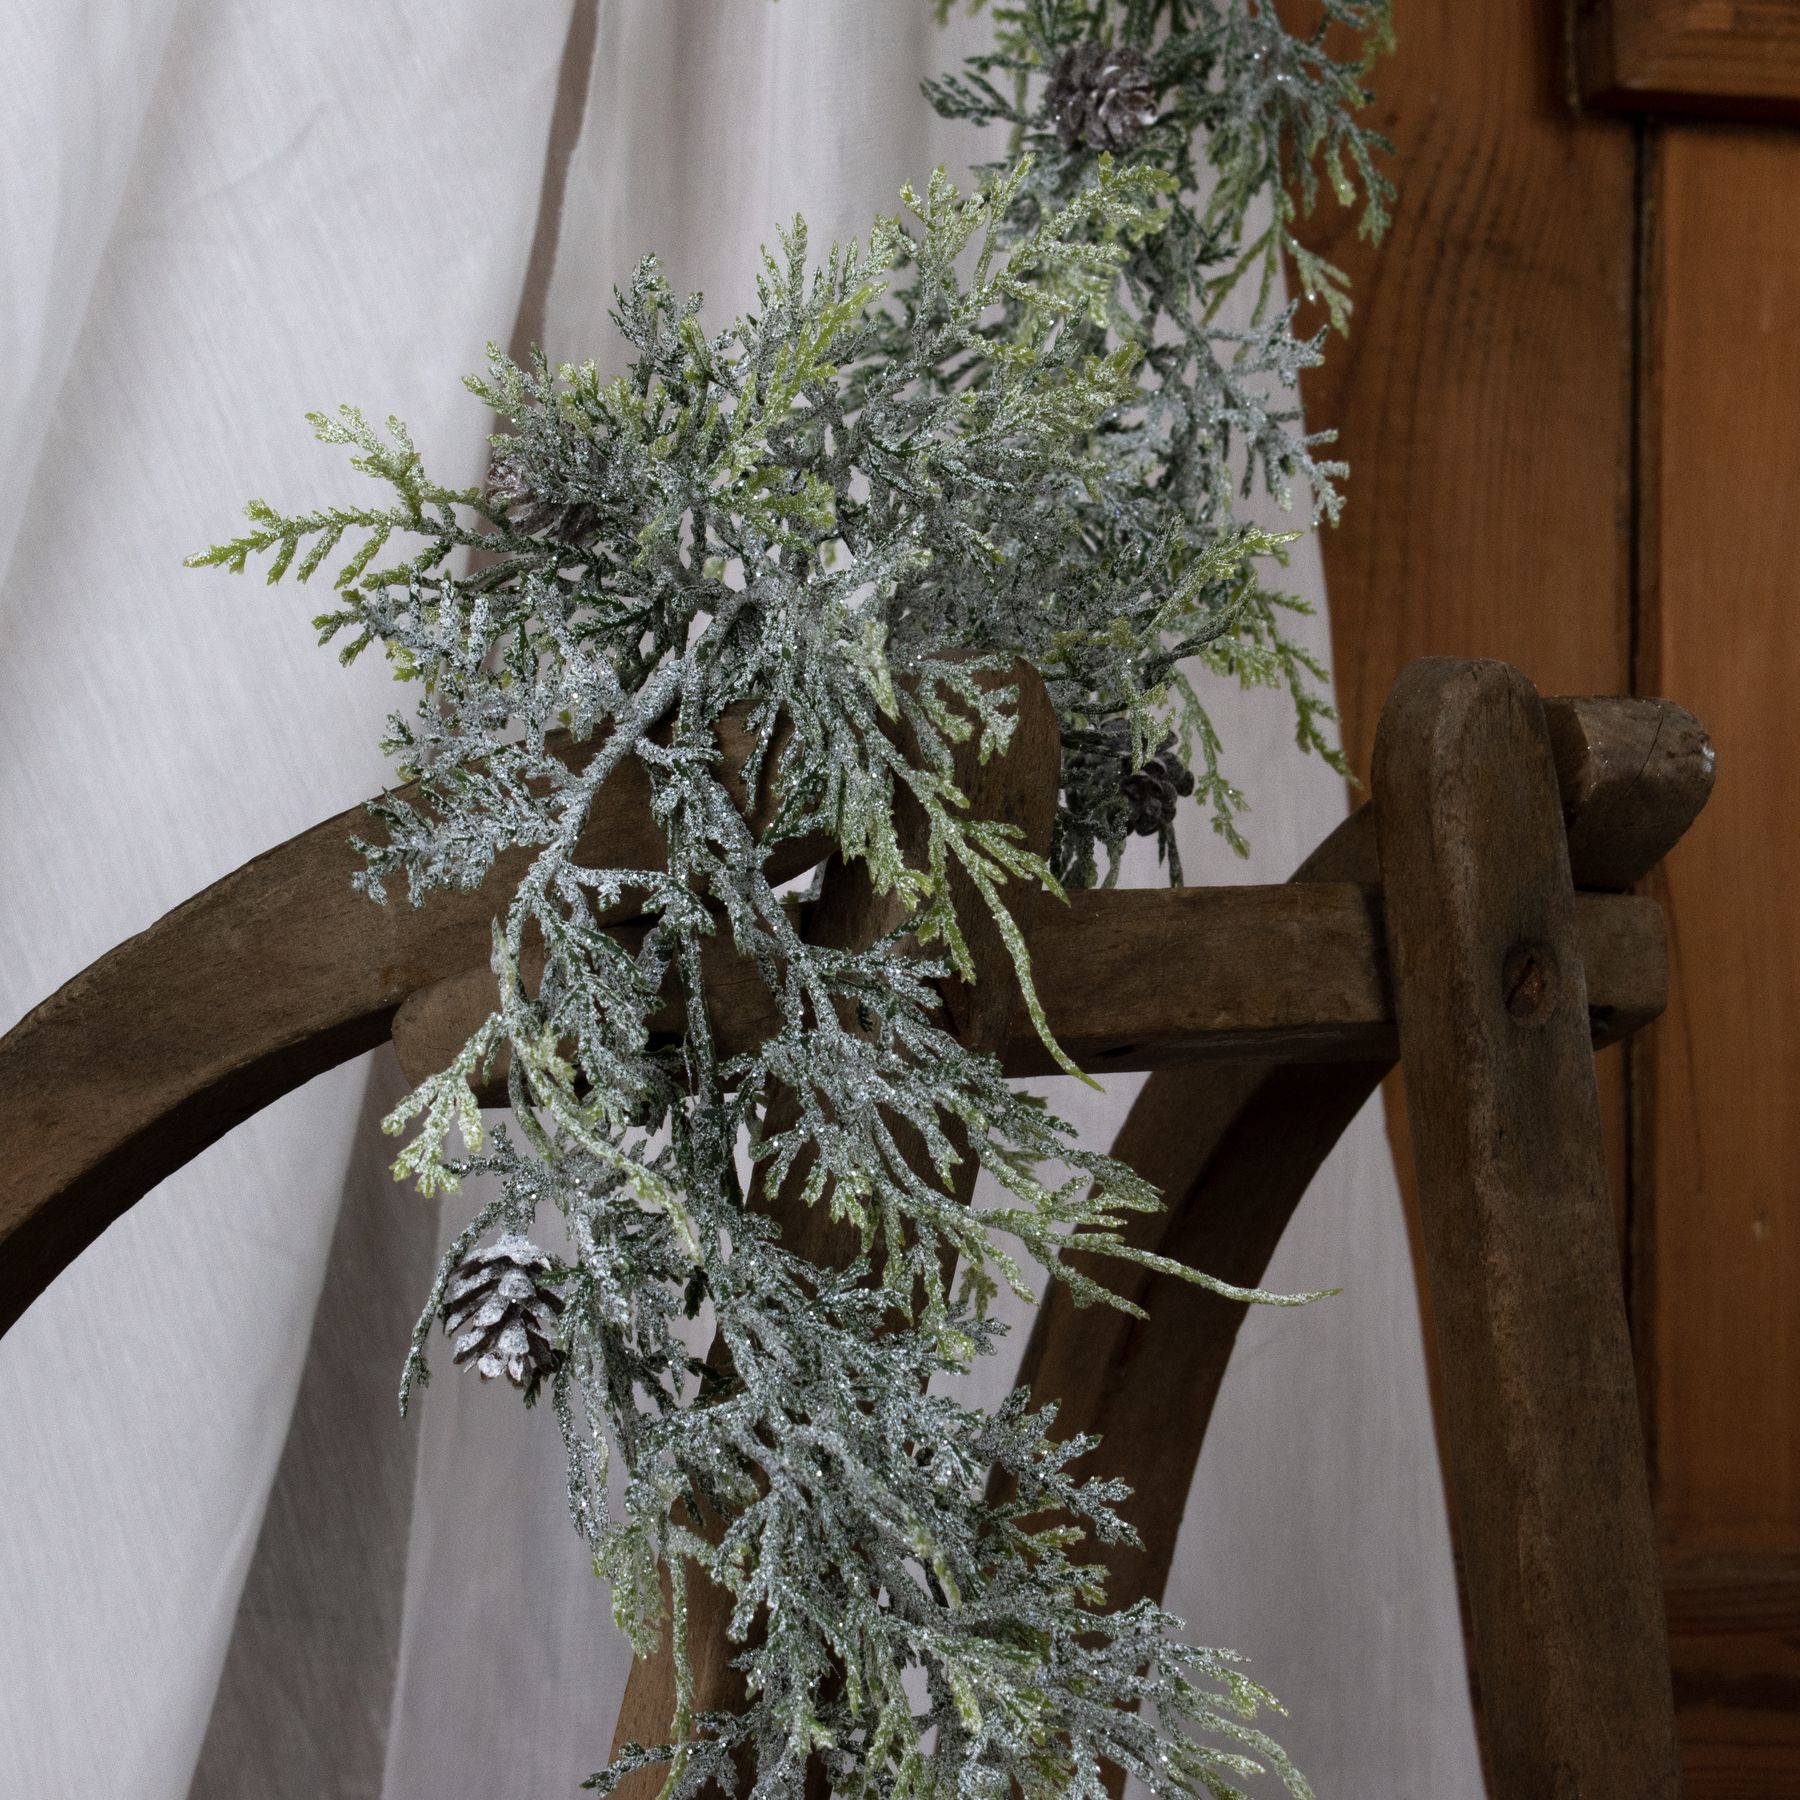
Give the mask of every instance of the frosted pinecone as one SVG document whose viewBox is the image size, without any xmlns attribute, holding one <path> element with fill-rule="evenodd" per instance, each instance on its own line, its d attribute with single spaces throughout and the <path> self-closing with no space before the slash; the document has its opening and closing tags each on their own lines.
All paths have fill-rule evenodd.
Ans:
<svg viewBox="0 0 1800 1800">
<path fill-rule="evenodd" d="M 1166 735 L 1155 752 L 1138 770 L 1132 767 L 1130 725 L 1124 720 L 1111 720 L 1103 728 L 1119 749 L 1119 785 L 1129 808 L 1128 832 L 1141 836 L 1155 836 L 1174 822 L 1178 801 L 1192 794 L 1195 784 L 1193 773 L 1174 752 L 1174 734 Z"/>
<path fill-rule="evenodd" d="M 445 1332 L 458 1335 L 453 1360 L 460 1365 L 472 1358 L 483 1381 L 504 1375 L 531 1400 L 543 1378 L 554 1373 L 562 1358 L 554 1343 L 557 1320 L 565 1302 L 544 1279 L 552 1265 L 548 1256 L 521 1235 L 509 1232 L 487 1247 L 473 1253 L 457 1269 L 447 1289 L 442 1311 Z"/>
<path fill-rule="evenodd" d="M 499 451 L 491 462 L 487 490 L 488 501 L 497 503 L 509 527 L 528 535 L 551 538 L 561 543 L 582 544 L 592 538 L 599 522 L 593 508 L 583 502 L 550 500 L 535 487 L 523 458 L 514 450 Z"/>
<path fill-rule="evenodd" d="M 1065 151 L 1080 145 L 1096 151 L 1128 149 L 1158 117 L 1157 97 L 1146 58 L 1135 48 L 1087 41 L 1066 51 L 1056 63 L 1044 99 Z"/>
</svg>

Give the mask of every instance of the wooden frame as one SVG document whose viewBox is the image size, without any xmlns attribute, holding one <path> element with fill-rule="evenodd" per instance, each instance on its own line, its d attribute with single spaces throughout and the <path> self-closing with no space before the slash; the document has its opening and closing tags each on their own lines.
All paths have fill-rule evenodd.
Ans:
<svg viewBox="0 0 1800 1800">
<path fill-rule="evenodd" d="M 1573 7 L 1577 83 L 1583 103 L 1595 109 L 1725 117 L 1800 120 L 1800 0 L 1568 0 Z"/>
<path fill-rule="evenodd" d="M 1434 658 L 1407 671 L 1383 714 L 1374 796 L 1282 886 L 1093 895 L 1020 915 L 1055 1030 L 1090 1068 L 1153 1070 L 1114 1148 L 1166 1191 L 1169 1211 L 1134 1223 L 1138 1241 L 1242 1284 L 1256 1284 L 1311 1176 L 1397 1055 L 1405 1060 L 1448 1430 L 1447 1452 L 1482 1685 L 1485 1748 L 1501 1792 L 1675 1794 L 1675 1757 L 1662 1603 L 1598 1128 L 1591 1048 L 1636 1029 L 1662 1009 L 1668 973 L 1660 909 L 1624 890 L 1660 860 L 1704 805 L 1713 773 L 1706 736 L 1682 709 L 1655 701 L 1540 700 L 1506 664 Z M 504 869 L 478 894 L 378 912 L 350 894 L 349 814 L 256 860 L 96 963 L 0 1039 L 0 1109 L 18 1134 L 0 1168 L 0 1330 L 107 1224 L 168 1173 L 261 1104 L 391 1033 L 411 1075 L 441 1067 L 485 1008 L 487 923 L 516 871 Z M 1106 1551 L 1114 1603 L 1161 1593 L 1191 1476 L 1242 1311 L 1182 1282 L 1140 1271 L 1125 1283 L 1150 1314 L 1141 1325 L 1048 1298 L 1035 1323 L 1024 1370 L 1038 1399 L 1059 1402 L 1059 1430 L 1103 1433 L 1093 1473 L 1129 1475 L 1142 1547 Z M 1008 757 L 962 771 L 977 808 L 1046 841 L 1057 786 L 1055 720 L 1036 678 L 1017 670 L 1024 704 Z M 990 978 L 945 998 L 958 1030 L 1023 1073 L 1044 1067 L 992 938 L 974 946 Z M 808 929 L 818 941 L 856 942 L 893 923 L 853 870 L 831 867 Z M 645 795 L 611 784 L 589 842 L 613 860 L 656 854 Z M 709 1007 L 726 1042 L 760 1029 L 754 984 L 721 953 L 709 972 Z M 636 1667 L 618 1730 L 650 1742 L 673 1700 L 666 1667 L 654 1658 Z M 730 1700 L 720 1610 L 700 1599 L 701 1706 Z M 759 1196 L 818 1257 L 839 1254 L 818 1214 L 779 1194 Z"/>
</svg>

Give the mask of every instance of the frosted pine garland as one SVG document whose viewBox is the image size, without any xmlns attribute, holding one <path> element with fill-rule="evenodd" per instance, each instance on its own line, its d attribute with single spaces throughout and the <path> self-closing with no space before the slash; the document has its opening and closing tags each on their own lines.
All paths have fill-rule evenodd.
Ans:
<svg viewBox="0 0 1800 1800">
<path fill-rule="evenodd" d="M 1001 923 L 1029 997 L 1029 966 L 1004 904 L 1007 882 L 1090 881 L 1146 821 L 1172 854 L 1168 805 L 1188 782 L 1228 836 L 1240 803 L 1182 659 L 1290 690 L 1302 743 L 1326 750 L 1317 671 L 1280 629 L 1282 601 L 1261 579 L 1278 542 L 1235 518 L 1232 461 L 1331 510 L 1334 474 L 1272 394 L 1319 354 L 1275 314 L 1234 335 L 1207 323 L 1227 292 L 1292 248 L 1286 190 L 1315 154 L 1353 174 L 1377 223 L 1386 193 L 1352 118 L 1358 80 L 1254 7 L 1036 0 L 995 10 L 996 52 L 931 90 L 941 109 L 1011 124 L 1015 145 L 967 196 L 938 175 L 868 236 L 815 262 L 798 221 L 765 264 L 754 313 L 711 334 L 647 258 L 617 299 L 625 372 L 491 360 L 474 391 L 509 423 L 486 493 L 433 484 L 403 428 L 344 410 L 313 424 L 393 493 L 387 504 L 292 516 L 253 502 L 248 532 L 195 560 L 309 578 L 334 559 L 337 602 L 316 623 L 350 657 L 377 643 L 421 693 L 386 742 L 423 801 L 386 800 L 361 882 L 374 897 L 476 886 L 509 847 L 533 857 L 493 936 L 501 1003 L 452 1064 L 397 1108 L 398 1170 L 430 1194 L 479 1172 L 498 1189 L 446 1254 L 416 1330 L 402 1404 L 447 1304 L 467 1353 L 550 1395 L 568 1457 L 572 1514 L 640 1652 L 672 1630 L 682 1691 L 671 1743 L 629 1752 L 593 1785 L 656 1763 L 674 1800 L 752 1768 L 757 1796 L 800 1795 L 815 1757 L 840 1795 L 1088 1796 L 1115 1763 L 1160 1795 L 1229 1795 L 1263 1769 L 1300 1795 L 1306 1784 L 1254 1719 L 1270 1697 L 1148 1602 L 1110 1613 L 1080 1542 L 1121 1538 L 1120 1489 L 1073 1473 L 1086 1441 L 1057 1442 L 1021 1393 L 990 1417 L 927 1387 L 993 1347 L 985 1306 L 1003 1281 L 1024 1292 L 1010 1240 L 1088 1298 L 1108 1299 L 1063 1253 L 1114 1248 L 1123 1216 L 1158 1199 L 949 1035 L 932 983 L 970 965 L 948 878 L 961 869 Z M 949 773 L 957 741 L 1004 747 L 1016 696 L 977 678 L 1025 656 L 1044 673 L 1064 729 L 1066 779 L 1051 869 L 1005 826 L 969 818 Z M 766 869 L 775 842 L 820 833 L 906 907 L 906 932 L 848 953 L 807 944 Z M 1080 44 L 1106 40 L 1157 101 L 1114 160 L 1051 116 L 1044 80 Z M 730 1589 L 750 1702 L 740 1714 L 693 1710 L 683 1599 L 696 1568 Z M 668 852 L 664 870 L 593 868 L 574 854 L 596 796 L 628 756 L 643 764 Z M 705 1029 L 700 950 L 722 932 L 762 971 L 782 1025 L 755 1049 L 723 1057 Z M 806 1167 L 806 1198 L 858 1227 L 864 1255 L 845 1272 L 799 1260 L 744 1192 L 742 1158 L 764 1188 Z M 715 729 L 738 707 L 778 810 L 759 840 L 724 781 Z M 1004 1197 L 980 1212 L 947 1197 L 959 1139 Z M 505 1051 L 510 1116 L 488 1131 L 471 1088 Z M 566 1224 L 569 1263 L 546 1269 L 525 1239 L 548 1211 Z M 928 853 L 909 866 L 893 822 L 902 791 L 926 822 Z M 688 1006 L 684 1041 L 654 1045 L 648 1026 L 672 989 Z M 680 1332 L 705 1307 L 719 1337 L 703 1364 Z M 1364 32 L 1382 24 L 1376 6 L 1329 0 L 1330 16 Z M 1273 235 L 1243 242 L 1251 202 L 1274 196 Z M 717 1545 L 685 1527 L 686 1502 L 726 1522 Z M 633 948 L 603 928 L 628 913 L 649 924 Z M 625 1473 L 622 1510 L 607 1507 L 612 1456 Z M 1331 274 L 1303 259 L 1304 280 L 1335 297 Z M 1195 133 L 1217 178 L 1202 197 Z M 1137 84 L 1103 106 L 1148 109 Z M 516 1269 L 504 1296 L 482 1255 Z"/>
</svg>

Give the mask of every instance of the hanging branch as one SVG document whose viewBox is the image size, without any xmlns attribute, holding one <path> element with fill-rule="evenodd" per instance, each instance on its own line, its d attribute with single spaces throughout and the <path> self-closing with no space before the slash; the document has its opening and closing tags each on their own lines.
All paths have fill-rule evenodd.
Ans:
<svg viewBox="0 0 1800 1800">
<path fill-rule="evenodd" d="M 405 431 L 346 409 L 313 425 L 392 493 L 387 504 L 288 515 L 257 501 L 247 532 L 193 560 L 311 580 L 339 557 L 319 632 L 349 659 L 377 644 L 420 697 L 386 740 L 421 799 L 382 805 L 363 883 L 376 901 L 403 875 L 413 903 L 478 883 L 509 848 L 532 857 L 493 938 L 500 1004 L 451 1064 L 394 1110 L 401 1174 L 430 1193 L 485 1174 L 499 1191 L 447 1253 L 416 1329 L 405 1389 L 424 1379 L 433 1321 L 454 1318 L 462 1356 L 550 1397 L 567 1453 L 572 1514 L 639 1652 L 673 1634 L 678 1704 L 669 1744 L 628 1749 L 592 1786 L 662 1766 L 666 1800 L 753 1772 L 756 1795 L 800 1795 L 813 1758 L 842 1795 L 1101 1795 L 1107 1763 L 1164 1795 L 1229 1795 L 1262 1768 L 1302 1795 L 1306 1784 L 1253 1719 L 1271 1697 L 1148 1603 L 1112 1614 L 1077 1544 L 1126 1536 L 1116 1485 L 1084 1481 L 1022 1394 L 987 1416 L 929 1387 L 994 1347 L 986 1305 L 1002 1281 L 1024 1294 L 1020 1249 L 1088 1299 L 1112 1298 L 1065 1255 L 1115 1247 L 1124 1216 L 1158 1201 L 1127 1168 L 1092 1152 L 948 1028 L 936 983 L 975 975 L 956 885 L 992 913 L 1046 1041 L 1007 887 L 1093 881 L 1135 830 L 1173 850 L 1173 806 L 1191 791 L 1232 841 L 1241 804 L 1183 660 L 1290 691 L 1302 742 L 1329 755 L 1319 671 L 1280 627 L 1286 600 L 1262 580 L 1282 541 L 1232 514 L 1252 479 L 1334 513 L 1338 475 L 1280 394 L 1321 351 L 1266 301 L 1281 254 L 1338 309 L 1342 284 L 1292 234 L 1315 163 L 1380 226 L 1388 192 L 1359 125 L 1360 76 L 1253 5 L 1032 0 L 996 10 L 996 49 L 928 91 L 942 112 L 1008 124 L 1015 143 L 967 195 L 937 174 L 867 237 L 813 262 L 799 220 L 765 259 L 754 311 L 713 335 L 647 257 L 616 301 L 625 372 L 491 359 L 472 389 L 507 422 L 487 492 L 431 484 Z M 997 675 L 1022 656 L 1043 672 L 1060 719 L 1066 775 L 1050 862 L 970 807 L 954 776 L 957 745 L 1003 751 L 1018 697 Z M 810 943 L 769 870 L 775 845 L 818 833 L 893 903 L 901 928 L 852 950 Z M 730 1591 L 748 1703 L 733 1713 L 695 1711 L 685 1598 L 695 1572 Z M 761 973 L 778 1025 L 763 1043 L 723 1058 L 707 1031 L 700 949 L 719 932 Z M 668 849 L 659 869 L 594 867 L 576 855 L 595 798 L 634 759 Z M 766 1188 L 804 1169 L 803 1198 L 853 1227 L 862 1253 L 847 1270 L 806 1262 L 745 1199 L 745 1171 Z M 736 707 L 753 749 L 736 793 L 720 764 L 717 723 Z M 974 1158 L 1003 1200 L 979 1211 L 949 1199 L 955 1159 Z M 504 1053 L 510 1114 L 489 1130 L 472 1095 Z M 529 1235 L 546 1208 L 564 1221 L 570 1260 L 553 1265 Z M 1327 17 L 1366 35 L 1382 24 L 1377 6 L 1327 0 Z M 1216 325 L 1229 292 L 1258 284 L 1247 327 Z M 702 1362 L 682 1334 L 710 1313 L 721 1352 Z M 651 1036 L 672 993 L 686 1004 L 681 1042 Z M 627 903 L 645 925 L 627 939 L 602 929 Z M 760 836 L 742 793 L 774 796 Z M 605 1490 L 614 1454 L 627 1477 L 616 1512 Z"/>
</svg>

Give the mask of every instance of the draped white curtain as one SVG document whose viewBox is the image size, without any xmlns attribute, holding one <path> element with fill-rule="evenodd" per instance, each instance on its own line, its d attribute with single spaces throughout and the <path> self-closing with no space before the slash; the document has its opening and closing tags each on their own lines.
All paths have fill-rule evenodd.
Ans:
<svg viewBox="0 0 1800 1800">
<path fill-rule="evenodd" d="M 819 245 L 864 230 L 905 178 L 968 162 L 976 140 L 933 120 L 916 87 L 989 29 L 980 18 L 938 32 L 924 0 L 392 0 L 388 1 L 13 0 L 0 153 L 0 867 L 0 1029 L 116 942 L 238 863 L 382 784 L 376 737 L 393 692 L 377 665 L 345 673 L 312 645 L 305 592 L 181 570 L 181 556 L 225 533 L 251 492 L 293 507 L 344 493 L 342 456 L 311 445 L 300 415 L 344 399 L 403 416 L 443 477 L 477 479 L 488 422 L 457 381 L 520 318 L 555 356 L 612 358 L 609 291 L 651 247 L 720 321 L 749 299 L 757 246 L 802 210 Z M 471 1202 L 429 1206 L 389 1183 L 375 1122 L 400 1089 L 386 1053 L 321 1078 L 220 1142 L 107 1233 L 0 1344 L 0 1794 L 75 1800 L 379 1800 L 567 1794 L 604 1759 L 627 1657 L 566 1517 L 553 1422 L 445 1368 L 407 1426 L 392 1411 L 402 1345 L 432 1260 Z M 1250 1317 L 1214 1416 L 1168 1598 L 1200 1639 L 1240 1647 L 1293 1712 L 1281 1731 L 1322 1796 L 1472 1797 L 1480 1792 L 1406 1246 L 1380 1115 L 1372 1109 L 1333 1155 L 1280 1249 L 1272 1281 L 1346 1290 L 1319 1307 Z M 1191 832 L 1190 880 L 1279 879 L 1343 810 L 1341 785 L 1293 751 L 1279 699 L 1220 694 L 1218 716 L 1257 811 L 1248 868 Z M 1137 1084 L 1120 1079 L 1105 1096 L 1055 1094 L 1099 1144 L 1109 1139 Z M 1323 600 L 1315 551 L 1297 555 L 1295 585 Z"/>
</svg>

